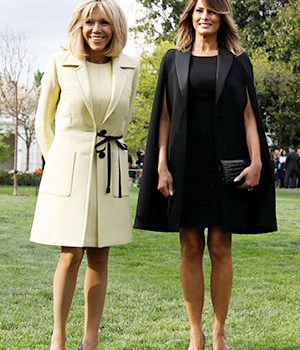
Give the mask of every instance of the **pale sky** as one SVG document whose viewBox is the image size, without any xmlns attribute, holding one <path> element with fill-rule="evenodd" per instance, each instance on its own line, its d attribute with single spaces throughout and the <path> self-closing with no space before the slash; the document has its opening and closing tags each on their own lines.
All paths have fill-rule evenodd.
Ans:
<svg viewBox="0 0 300 350">
<path fill-rule="evenodd" d="M 80 0 L 0 0 L 0 31 L 4 31 L 8 28 L 12 28 L 14 32 L 24 32 L 26 36 L 30 41 L 30 46 L 34 60 L 34 67 L 43 71 L 47 64 L 49 56 L 53 53 L 60 51 L 60 47 L 66 45 L 67 41 L 67 37 L 66 32 L 69 20 L 74 9 L 80 2 Z M 125 13 L 129 26 L 133 26 L 138 15 L 137 5 L 134 0 L 117 0 L 121 5 Z M 128 43 L 125 49 L 126 52 L 134 56 L 138 56 L 138 46 L 134 41 L 131 35 L 129 38 Z"/>
</svg>

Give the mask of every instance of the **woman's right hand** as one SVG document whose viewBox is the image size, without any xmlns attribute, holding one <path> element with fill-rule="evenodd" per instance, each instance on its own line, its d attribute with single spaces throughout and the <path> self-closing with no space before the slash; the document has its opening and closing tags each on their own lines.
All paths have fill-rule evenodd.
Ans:
<svg viewBox="0 0 300 350">
<path fill-rule="evenodd" d="M 173 178 L 171 174 L 168 169 L 165 169 L 159 172 L 158 187 L 157 187 L 160 192 L 166 197 L 173 196 L 174 192 L 173 185 Z"/>
</svg>

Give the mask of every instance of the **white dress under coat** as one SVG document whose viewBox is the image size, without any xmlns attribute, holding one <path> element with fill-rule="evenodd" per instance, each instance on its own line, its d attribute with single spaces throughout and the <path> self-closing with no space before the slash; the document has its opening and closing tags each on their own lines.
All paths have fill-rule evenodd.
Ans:
<svg viewBox="0 0 300 350">
<path fill-rule="evenodd" d="M 112 60 L 111 98 L 103 117 L 97 119 L 94 112 L 87 62 L 79 60 L 67 50 L 52 56 L 42 81 L 42 89 L 36 116 L 36 135 L 46 163 L 40 186 L 30 240 L 37 243 L 62 246 L 81 247 L 102 247 L 129 243 L 132 239 L 132 227 L 129 194 L 128 167 L 128 155 L 123 143 L 123 138 L 126 134 L 131 117 L 138 79 L 139 65 L 135 60 L 124 54 Z M 109 141 L 109 137 L 123 137 L 116 140 Z M 102 145 L 95 147 L 102 140 Z"/>
</svg>

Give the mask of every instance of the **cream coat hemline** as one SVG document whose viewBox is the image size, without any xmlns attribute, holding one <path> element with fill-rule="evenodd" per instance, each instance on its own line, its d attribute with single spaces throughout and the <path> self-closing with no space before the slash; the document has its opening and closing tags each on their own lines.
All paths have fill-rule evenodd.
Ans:
<svg viewBox="0 0 300 350">
<path fill-rule="evenodd" d="M 118 246 L 127 245 L 133 242 L 133 238 L 132 238 L 128 240 L 123 242 L 112 242 L 111 244 L 107 243 L 107 245 L 96 245 L 98 246 L 92 245 L 71 245 L 68 243 L 48 242 L 48 243 L 37 240 L 30 239 L 30 242 L 37 244 L 39 244 L 49 246 L 65 247 L 76 248 L 102 248 Z"/>
</svg>

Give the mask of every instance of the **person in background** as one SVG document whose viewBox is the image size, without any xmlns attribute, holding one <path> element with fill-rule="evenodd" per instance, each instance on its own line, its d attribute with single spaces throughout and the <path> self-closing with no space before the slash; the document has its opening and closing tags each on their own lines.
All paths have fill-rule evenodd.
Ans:
<svg viewBox="0 0 300 350">
<path fill-rule="evenodd" d="M 98 350 L 98 334 L 106 295 L 109 246 L 129 243 L 132 239 L 132 230 L 129 195 L 128 162 L 127 148 L 123 141 L 130 121 L 136 91 L 139 67 L 137 61 L 122 53 L 127 37 L 127 26 L 123 11 L 115 0 L 83 0 L 73 12 L 68 29 L 69 45 L 68 49 L 52 56 L 42 81 L 42 88 L 36 118 L 36 130 L 37 138 L 46 162 L 39 192 L 30 240 L 42 244 L 61 246 L 61 252 L 54 277 L 53 292 L 53 302 L 54 324 L 49 350 L 65 350 L 67 341 L 66 326 L 75 289 L 78 270 L 86 253 L 87 258 L 87 267 L 84 286 L 85 306 L 84 334 L 78 350 Z M 51 127 L 55 120 L 55 130 Z"/>
<path fill-rule="evenodd" d="M 139 167 L 139 168 L 143 169 L 144 162 L 145 152 L 142 150 L 138 149 L 136 153 L 137 158 L 136 163 Z"/>
<path fill-rule="evenodd" d="M 146 230 L 180 232 L 181 258 L 180 274 L 190 328 L 189 350 L 204 350 L 205 344 L 202 315 L 204 299 L 203 253 L 207 243 L 211 261 L 211 295 L 214 313 L 214 324 L 212 334 L 212 350 L 228 350 L 225 325 L 231 296 L 233 276 L 231 249 L 232 232 L 244 234 L 276 231 L 274 176 L 272 171 L 269 152 L 255 92 L 251 62 L 240 44 L 229 0 L 190 0 L 180 20 L 176 47 L 167 52 L 162 61 L 153 106 L 146 150 L 143 174 L 134 227 Z M 249 163 L 230 186 L 222 185 L 219 179 L 218 166 L 220 160 L 233 160 L 247 159 Z M 207 238 L 204 229 L 208 229 Z"/>
<path fill-rule="evenodd" d="M 145 155 L 145 151 L 143 150 L 138 149 L 136 153 L 137 157 L 136 164 L 139 169 L 139 171 L 137 173 L 137 186 L 140 187 L 140 185 L 143 173 L 144 159 Z"/>
<path fill-rule="evenodd" d="M 128 155 L 128 165 L 129 173 L 130 187 L 134 186 L 136 178 L 136 172 L 135 170 L 137 167 L 135 163 L 133 163 L 133 160 L 131 155 Z"/>
<path fill-rule="evenodd" d="M 300 169 L 299 168 L 299 156 L 296 150 L 292 145 L 289 149 L 289 152 L 286 158 L 285 169 L 285 180 L 284 187 L 287 188 L 296 188 L 296 184 L 297 178 L 299 174 Z"/>
<path fill-rule="evenodd" d="M 285 170 L 286 155 L 286 151 L 284 149 L 280 149 L 279 158 L 278 169 L 277 173 L 278 173 L 279 186 L 280 188 L 284 188 Z"/>
<path fill-rule="evenodd" d="M 280 184 L 280 182 L 278 174 L 279 169 L 280 165 L 279 160 L 279 152 L 281 152 L 277 149 L 276 148 L 272 154 L 272 157 L 271 162 L 274 174 L 274 179 L 275 187 L 278 188 L 279 188 Z"/>
</svg>

